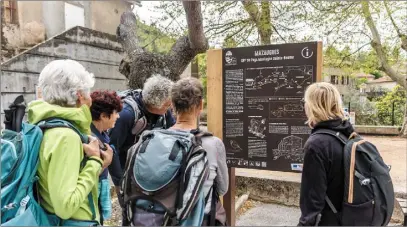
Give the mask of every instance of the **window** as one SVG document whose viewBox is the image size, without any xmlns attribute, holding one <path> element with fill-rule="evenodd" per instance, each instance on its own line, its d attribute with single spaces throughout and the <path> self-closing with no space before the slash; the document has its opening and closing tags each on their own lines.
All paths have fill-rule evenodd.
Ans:
<svg viewBox="0 0 407 227">
<path fill-rule="evenodd" d="M 76 26 L 80 26 L 84 27 L 85 25 L 85 21 L 84 8 L 82 7 L 67 3 L 65 3 L 65 29 L 67 30 L 71 28 Z"/>
<path fill-rule="evenodd" d="M 9 1 L 3 1 L 2 8 L 3 6 L 4 13 L 3 18 L 5 23 L 7 23 L 18 24 L 18 20 L 17 5 L 17 1 L 13 0 Z"/>
<path fill-rule="evenodd" d="M 338 84 L 338 76 L 336 75 L 331 75 L 331 83 L 334 84 Z"/>
</svg>

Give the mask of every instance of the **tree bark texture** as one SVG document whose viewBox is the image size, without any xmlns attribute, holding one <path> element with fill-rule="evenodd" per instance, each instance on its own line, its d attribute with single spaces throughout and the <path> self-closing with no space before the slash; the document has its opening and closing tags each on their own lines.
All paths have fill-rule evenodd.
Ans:
<svg viewBox="0 0 407 227">
<path fill-rule="evenodd" d="M 261 1 L 260 5 L 260 9 L 256 2 L 257 1 L 244 0 L 242 3 L 245 10 L 249 15 L 251 20 L 255 25 L 259 35 L 260 36 L 261 44 L 265 45 L 270 44 L 271 44 L 272 26 L 271 27 L 270 2 L 268 1 Z"/>
<path fill-rule="evenodd" d="M 180 37 L 172 47 L 168 54 L 160 54 L 148 52 L 140 46 L 137 36 L 136 19 L 135 15 L 131 12 L 126 12 L 122 14 L 120 23 L 117 29 L 117 33 L 118 39 L 126 53 L 126 55 L 120 63 L 119 70 L 128 80 L 128 86 L 132 89 L 142 88 L 146 79 L 155 74 L 160 74 L 169 78 L 174 81 L 178 80 L 185 69 L 197 54 L 205 52 L 208 48 L 208 42 L 204 35 L 202 14 L 200 1 L 184 1 L 183 6 L 186 14 L 188 29 L 188 35 Z"/>
</svg>

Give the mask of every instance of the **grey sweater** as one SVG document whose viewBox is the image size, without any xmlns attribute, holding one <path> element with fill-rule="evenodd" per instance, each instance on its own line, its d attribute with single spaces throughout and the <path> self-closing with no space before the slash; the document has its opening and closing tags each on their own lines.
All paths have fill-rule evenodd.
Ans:
<svg viewBox="0 0 407 227">
<path fill-rule="evenodd" d="M 211 189 L 214 182 L 216 182 L 217 186 L 217 191 L 220 196 L 223 196 L 228 190 L 229 184 L 228 186 L 229 180 L 228 171 L 226 161 L 226 154 L 225 147 L 222 141 L 217 137 L 214 136 L 210 137 L 202 137 L 202 147 L 206 150 L 210 171 L 209 176 L 205 183 L 203 188 L 205 196 L 207 196 Z M 212 195 L 209 195 L 209 199 L 207 204 L 205 208 L 205 212 L 206 214 L 210 212 Z"/>
</svg>

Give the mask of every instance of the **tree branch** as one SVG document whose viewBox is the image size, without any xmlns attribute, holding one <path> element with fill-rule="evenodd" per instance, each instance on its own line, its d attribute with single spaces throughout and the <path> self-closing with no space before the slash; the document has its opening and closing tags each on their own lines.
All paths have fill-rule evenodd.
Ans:
<svg viewBox="0 0 407 227">
<path fill-rule="evenodd" d="M 255 2 L 253 1 L 243 0 L 245 1 L 241 1 L 245 10 L 249 15 L 254 24 L 255 24 L 259 34 L 261 41 L 262 44 L 270 44 L 271 42 L 271 36 L 272 32 L 270 11 L 270 2 L 268 1 L 261 1 L 261 10 L 260 12 L 259 8 Z"/>
<path fill-rule="evenodd" d="M 340 68 L 345 60 L 347 58 L 358 52 L 366 46 L 370 44 L 371 43 L 367 43 L 363 45 L 353 52 L 343 57 L 340 63 L 336 67 Z"/>
<path fill-rule="evenodd" d="M 388 15 L 398 35 L 401 40 L 401 48 L 406 51 L 407 51 L 407 36 L 404 34 L 402 34 L 399 28 L 395 22 L 392 16 L 392 14 L 387 3 L 387 0 L 385 0 L 384 3 L 385 8 Z"/>
<path fill-rule="evenodd" d="M 283 36 L 278 32 L 277 28 L 273 25 L 270 26 L 273 28 L 273 29 L 284 42 L 287 43 L 287 42 Z"/>
<path fill-rule="evenodd" d="M 247 12 L 254 23 L 257 24 L 260 18 L 260 13 L 258 7 L 254 1 L 244 0 L 245 1 L 241 1 L 243 5 L 246 12 Z"/>
<path fill-rule="evenodd" d="M 198 50 L 200 54 L 208 49 L 208 42 L 205 37 L 204 33 L 202 16 L 201 9 L 201 3 L 196 1 L 182 1 L 186 14 L 187 23 L 189 32 L 188 33 L 189 41 L 192 49 Z"/>
<path fill-rule="evenodd" d="M 131 12 L 125 12 L 121 15 L 119 27 L 117 27 L 116 34 L 123 47 L 123 48 L 129 56 L 134 55 L 132 54 L 144 52 L 142 48 L 140 47 L 136 29 L 137 29 L 136 24 L 137 20 L 135 15 Z"/>
<path fill-rule="evenodd" d="M 390 65 L 385 51 L 382 45 L 380 36 L 377 29 L 372 17 L 369 6 L 369 3 L 365 1 L 362 1 L 361 4 L 362 9 L 362 13 L 365 19 L 365 21 L 370 30 L 372 34 L 372 36 L 371 45 L 376 52 L 380 63 L 384 72 L 395 81 L 406 89 L 407 89 L 406 82 L 406 77 L 396 72 Z"/>
<path fill-rule="evenodd" d="M 261 14 L 259 23 L 258 28 L 260 33 L 262 44 L 269 44 L 271 43 L 271 39 L 272 29 L 271 23 L 270 6 L 270 2 L 268 1 L 261 1 Z"/>
<path fill-rule="evenodd" d="M 120 42 L 128 55 L 120 62 L 119 71 L 128 78 L 128 84 L 131 89 L 142 88 L 145 80 L 153 75 L 158 73 L 173 80 L 177 80 L 190 62 L 198 53 L 202 53 L 206 51 L 208 47 L 208 43 L 203 30 L 203 24 L 200 1 L 194 1 L 192 2 L 183 2 L 183 6 L 186 13 L 186 17 L 188 26 L 188 36 L 181 36 L 172 47 L 169 54 L 157 54 L 142 50 L 139 46 L 136 31 L 136 16 L 131 12 L 126 12 L 122 14 L 121 22 L 118 27 L 117 34 Z"/>
</svg>

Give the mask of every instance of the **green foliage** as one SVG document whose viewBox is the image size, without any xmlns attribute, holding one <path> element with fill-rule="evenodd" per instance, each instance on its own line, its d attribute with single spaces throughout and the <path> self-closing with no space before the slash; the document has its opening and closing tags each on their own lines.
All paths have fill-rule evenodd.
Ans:
<svg viewBox="0 0 407 227">
<path fill-rule="evenodd" d="M 365 78 L 359 78 L 357 79 L 356 80 L 356 88 L 358 88 L 359 90 L 360 86 L 360 85 L 365 84 L 369 81 Z"/>
<path fill-rule="evenodd" d="M 232 37 L 227 37 L 224 39 L 223 46 L 222 44 L 223 48 L 234 48 L 238 46 L 238 45 L 234 38 Z"/>
<path fill-rule="evenodd" d="M 406 102 L 406 91 L 401 86 L 397 85 L 392 91 L 387 93 L 386 95 L 382 97 L 376 102 L 378 122 L 381 125 L 391 125 L 392 119 L 393 104 L 394 102 L 394 107 L 395 125 L 402 125 L 404 118 L 404 113 Z"/>
<path fill-rule="evenodd" d="M 381 72 L 377 70 L 371 72 L 369 73 L 375 77 L 375 79 L 378 79 L 382 77 L 383 76 Z"/>
<path fill-rule="evenodd" d="M 139 20 L 137 20 L 137 32 L 141 47 L 145 47 L 146 50 L 157 53 L 168 53 L 172 46 L 175 42 L 176 40 L 163 32 L 159 29 L 153 26 L 150 26 L 145 24 Z"/>
</svg>

